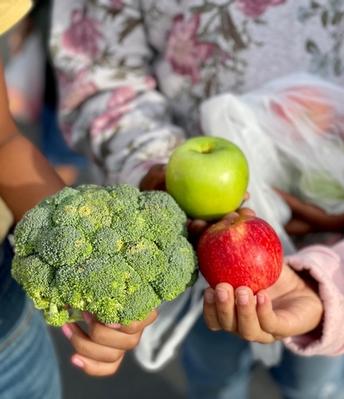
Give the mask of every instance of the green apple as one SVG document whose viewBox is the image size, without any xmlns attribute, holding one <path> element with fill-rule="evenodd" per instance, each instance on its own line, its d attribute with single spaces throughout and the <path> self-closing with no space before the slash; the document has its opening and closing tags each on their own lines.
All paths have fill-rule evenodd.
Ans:
<svg viewBox="0 0 344 399">
<path fill-rule="evenodd" d="M 237 145 L 223 138 L 207 136 L 199 136 L 188 140 L 177 148 L 172 154 L 169 160 L 166 171 L 166 188 L 185 212 L 191 217 L 206 220 L 212 220 L 217 219 L 239 207 L 242 201 L 248 185 L 249 173 L 248 163 L 243 153 Z"/>
</svg>

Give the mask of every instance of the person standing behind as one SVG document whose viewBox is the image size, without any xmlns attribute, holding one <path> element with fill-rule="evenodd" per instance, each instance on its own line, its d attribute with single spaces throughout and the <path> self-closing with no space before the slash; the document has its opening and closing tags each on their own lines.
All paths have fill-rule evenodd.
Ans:
<svg viewBox="0 0 344 399">
<path fill-rule="evenodd" d="M 89 157 L 102 172 L 104 183 L 125 182 L 148 188 L 158 187 L 151 182 L 159 168 L 157 164 L 166 162 L 172 150 L 188 137 L 201 134 L 199 119 L 199 105 L 211 96 L 224 92 L 243 93 L 257 88 L 270 80 L 300 71 L 317 73 L 338 84 L 344 84 L 344 71 L 339 68 L 343 2 L 268 0 L 260 1 L 246 0 L 220 1 L 192 0 L 188 1 L 166 0 L 58 0 L 54 2 L 51 44 L 51 49 L 59 82 L 60 96 L 60 121 L 66 140 L 73 148 Z M 183 350 L 184 363 L 188 378 L 191 398 L 203 399 L 246 398 L 253 357 L 248 343 L 233 335 L 210 332 L 201 317 L 187 336 Z M 285 398 L 318 398 L 326 394 L 328 398 L 338 399 L 343 386 L 344 364 L 343 357 L 331 358 L 304 358 L 284 349 L 281 362 L 272 370 Z M 315 301 L 319 306 L 319 298 L 313 294 Z M 325 23 L 330 15 L 332 23 Z M 196 312 L 197 305 L 188 312 Z"/>
<path fill-rule="evenodd" d="M 23 398 L 28 399 L 61 399 L 61 385 L 55 353 L 47 328 L 40 312 L 36 311 L 21 289 L 11 277 L 12 249 L 7 239 L 0 244 L 0 399 Z M 26 212 L 46 197 L 55 193 L 64 187 L 64 183 L 40 152 L 19 132 L 10 113 L 3 69 L 0 61 L 0 197 L 12 213 L 15 222 L 19 221 Z M 70 340 L 76 352 L 72 357 L 72 363 L 90 375 L 104 376 L 115 373 L 122 361 L 126 351 L 137 345 L 144 327 L 156 318 L 154 311 L 145 321 L 123 328 L 111 328 L 99 323 L 91 317 L 87 317 L 88 333 L 83 332 L 79 326 L 73 323 L 64 326 L 62 330 Z M 4 33 L 29 11 L 32 2 L 28 0 L 1 0 L 0 5 L 0 34 Z M 0 212 L 7 208 L 0 206 Z"/>
</svg>

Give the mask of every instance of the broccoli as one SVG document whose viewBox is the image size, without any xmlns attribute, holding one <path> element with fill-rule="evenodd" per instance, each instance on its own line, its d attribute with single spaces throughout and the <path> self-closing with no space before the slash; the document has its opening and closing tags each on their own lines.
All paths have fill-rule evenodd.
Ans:
<svg viewBox="0 0 344 399">
<path fill-rule="evenodd" d="M 143 320 L 150 312 L 164 301 L 172 300 L 182 293 L 194 282 L 197 275 L 197 263 L 193 248 L 186 238 L 186 216 L 171 196 L 161 191 L 141 192 L 133 186 L 123 184 L 112 186 L 83 185 L 75 188 L 66 188 L 46 199 L 25 214 L 15 229 L 15 255 L 12 265 L 12 274 L 16 281 L 22 286 L 37 308 L 42 310 L 48 324 L 58 326 L 74 321 L 79 313 L 85 311 L 93 313 L 100 322 L 128 324 L 135 320 Z"/>
</svg>

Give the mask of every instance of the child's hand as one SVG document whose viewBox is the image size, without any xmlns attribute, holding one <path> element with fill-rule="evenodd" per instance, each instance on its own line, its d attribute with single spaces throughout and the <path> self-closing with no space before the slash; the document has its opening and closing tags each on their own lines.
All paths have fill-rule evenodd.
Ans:
<svg viewBox="0 0 344 399">
<path fill-rule="evenodd" d="M 323 231 L 328 232 L 339 232 L 343 231 L 344 225 L 344 214 L 330 215 L 320 208 L 314 205 L 302 201 L 296 197 L 288 193 L 275 189 L 275 190 L 282 198 L 290 208 L 292 212 L 292 217 L 285 227 L 288 234 L 302 236 L 312 232 L 319 232 Z"/>
<path fill-rule="evenodd" d="M 322 303 L 315 289 L 311 287 L 314 281 L 306 282 L 288 266 L 284 265 L 281 275 L 275 284 L 267 289 L 259 292 L 255 297 L 249 287 L 240 287 L 234 290 L 232 286 L 226 283 L 218 284 L 215 289 L 207 288 L 204 297 L 204 316 L 208 327 L 212 330 L 223 330 L 235 333 L 244 339 L 264 343 L 270 343 L 276 340 L 291 336 L 304 334 L 313 330 L 319 325 L 323 312 Z"/>
<path fill-rule="evenodd" d="M 154 164 L 147 173 L 142 179 L 139 185 L 140 190 L 159 190 L 166 191 L 165 180 L 165 175 L 166 165 L 162 164 Z"/>
<path fill-rule="evenodd" d="M 90 314 L 85 314 L 84 317 L 88 326 L 88 331 L 84 332 L 76 323 L 65 324 L 62 328 L 63 333 L 71 342 L 76 352 L 71 358 L 71 362 L 76 366 L 80 368 L 87 374 L 93 376 L 108 376 L 116 373 L 122 361 L 126 351 L 130 350 L 136 347 L 142 335 L 144 328 L 153 322 L 157 318 L 157 314 L 154 310 L 143 322 L 134 322 L 128 326 L 112 325 L 104 325 L 94 320 Z"/>
</svg>

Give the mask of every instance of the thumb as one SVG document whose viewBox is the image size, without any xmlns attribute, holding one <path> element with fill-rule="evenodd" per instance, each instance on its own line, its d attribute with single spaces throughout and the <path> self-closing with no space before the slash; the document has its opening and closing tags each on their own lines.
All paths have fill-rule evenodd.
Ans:
<svg viewBox="0 0 344 399">
<path fill-rule="evenodd" d="M 257 305 L 256 309 L 259 322 L 260 326 L 262 330 L 273 335 L 277 334 L 276 333 L 277 323 L 277 317 L 273 309 L 271 300 L 266 292 L 262 290 L 257 293 Z"/>
</svg>

